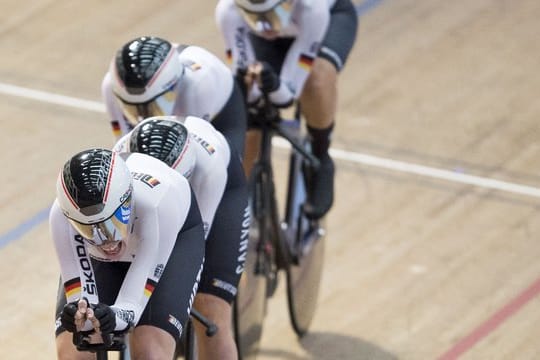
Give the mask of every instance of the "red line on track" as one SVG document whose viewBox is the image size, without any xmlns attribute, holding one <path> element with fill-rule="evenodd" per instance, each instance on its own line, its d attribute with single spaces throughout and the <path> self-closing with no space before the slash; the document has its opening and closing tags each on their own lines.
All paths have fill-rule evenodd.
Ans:
<svg viewBox="0 0 540 360">
<path fill-rule="evenodd" d="M 461 355 L 470 349 L 478 342 L 484 338 L 492 332 L 507 319 L 514 314 L 532 299 L 540 293 L 540 278 L 515 298 L 495 313 L 468 335 L 462 339 L 451 348 L 438 358 L 438 360 L 449 360 L 456 359 Z"/>
</svg>

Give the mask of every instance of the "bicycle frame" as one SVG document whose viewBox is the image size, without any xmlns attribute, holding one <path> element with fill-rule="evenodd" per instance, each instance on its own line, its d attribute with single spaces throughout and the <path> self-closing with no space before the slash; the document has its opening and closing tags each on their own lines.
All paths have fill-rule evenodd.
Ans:
<svg viewBox="0 0 540 360">
<path fill-rule="evenodd" d="M 267 298 L 272 297 L 277 287 L 279 270 L 285 270 L 287 277 L 287 291 L 290 318 L 295 332 L 300 336 L 306 333 L 316 308 L 316 300 L 322 265 L 323 244 L 322 237 L 323 233 L 318 221 L 308 220 L 303 213 L 303 205 L 306 201 L 307 192 L 306 187 L 310 177 L 306 172 L 317 169 L 320 164 L 318 159 L 311 154 L 307 140 L 302 131 L 299 107 L 293 120 L 283 120 L 278 112 L 265 97 L 266 106 L 258 125 L 261 132 L 258 157 L 252 168 L 249 180 L 250 203 L 252 214 L 252 225 L 250 231 L 250 244 L 244 272 L 245 288 L 240 287 L 235 305 L 235 337 L 240 356 L 243 360 L 254 359 L 258 351 L 266 309 Z M 272 140 L 276 135 L 284 139 L 292 146 L 290 161 L 284 217 L 279 214 L 277 200 L 272 161 Z"/>
<path fill-rule="evenodd" d="M 306 150 L 305 145 L 301 142 L 300 131 L 300 114 L 298 106 L 293 120 L 282 120 L 277 109 L 271 107 L 266 97 L 265 119 L 261 122 L 261 138 L 259 158 L 253 168 L 251 183 L 255 187 L 251 193 L 254 194 L 252 207 L 255 219 L 264 225 L 261 237 L 268 237 L 276 250 L 276 262 L 278 269 L 286 269 L 291 260 L 290 255 L 297 261 L 299 249 L 291 248 L 291 246 L 298 243 L 295 239 L 301 231 L 305 231 L 308 224 L 306 219 L 302 215 L 302 206 L 294 206 L 303 202 L 306 196 L 305 179 L 298 178 L 303 174 L 299 168 L 305 164 L 312 169 L 317 169 L 319 165 L 319 160 Z M 283 223 L 279 215 L 275 193 L 274 175 L 272 165 L 272 139 L 276 135 L 282 137 L 295 149 L 291 154 L 291 158 L 289 172 L 287 197 L 285 205 L 285 215 Z M 295 225 L 296 219 L 302 222 Z M 294 229 L 295 235 L 289 232 Z M 268 221 L 271 224 L 263 224 Z"/>
</svg>

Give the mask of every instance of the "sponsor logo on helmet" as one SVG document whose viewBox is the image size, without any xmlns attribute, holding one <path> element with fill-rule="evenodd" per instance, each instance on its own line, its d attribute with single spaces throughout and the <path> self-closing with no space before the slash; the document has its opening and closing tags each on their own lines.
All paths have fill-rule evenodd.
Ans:
<svg viewBox="0 0 540 360">
<path fill-rule="evenodd" d="M 120 203 L 124 203 L 129 197 L 130 195 L 131 197 L 132 190 L 133 188 L 131 183 L 128 189 L 119 199 Z"/>
<path fill-rule="evenodd" d="M 124 209 L 124 207 L 121 207 L 122 217 L 122 221 L 126 224 L 129 219 L 129 217 L 131 213 L 131 208 Z"/>
<path fill-rule="evenodd" d="M 164 84 L 161 88 L 163 91 L 171 89 L 172 90 L 178 81 L 179 79 L 179 75 L 175 75 L 172 79 Z M 149 87 L 148 85 L 147 88 Z"/>
</svg>

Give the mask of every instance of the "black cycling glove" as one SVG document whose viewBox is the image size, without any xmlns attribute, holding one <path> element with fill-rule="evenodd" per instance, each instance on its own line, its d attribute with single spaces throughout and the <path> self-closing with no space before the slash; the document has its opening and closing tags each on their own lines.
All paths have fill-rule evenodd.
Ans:
<svg viewBox="0 0 540 360">
<path fill-rule="evenodd" d="M 62 326 L 69 332 L 73 333 L 77 331 L 76 325 L 75 322 L 75 315 L 78 309 L 78 301 L 74 301 L 76 302 L 67 303 L 64 307 L 60 317 Z"/>
<path fill-rule="evenodd" d="M 263 93 L 269 94 L 276 90 L 280 87 L 280 80 L 278 74 L 274 70 L 270 64 L 266 62 L 260 62 L 262 69 L 260 75 L 260 88 Z"/>
<path fill-rule="evenodd" d="M 110 306 L 102 303 L 98 303 L 93 309 L 95 318 L 99 321 L 100 325 L 100 330 L 102 334 L 107 334 L 113 332 L 116 326 L 116 315 Z"/>
</svg>

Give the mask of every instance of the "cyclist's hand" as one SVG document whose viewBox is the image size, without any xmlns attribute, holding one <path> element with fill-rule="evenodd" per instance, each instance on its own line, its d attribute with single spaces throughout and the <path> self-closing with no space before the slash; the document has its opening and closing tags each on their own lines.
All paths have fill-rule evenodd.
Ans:
<svg viewBox="0 0 540 360">
<path fill-rule="evenodd" d="M 89 320 L 91 320 L 94 327 L 96 331 L 99 331 L 103 334 L 108 334 L 113 332 L 116 326 L 116 315 L 114 311 L 107 305 L 102 303 L 98 303 L 93 309 L 93 313 L 91 317 L 89 315 Z"/>
<path fill-rule="evenodd" d="M 264 119 L 264 110 L 263 106 L 264 103 L 262 99 L 260 99 L 252 103 L 247 103 L 247 114 L 248 128 L 259 128 L 261 123 Z"/>
<path fill-rule="evenodd" d="M 64 328 L 68 331 L 73 333 L 77 331 L 77 329 L 75 323 L 75 316 L 78 310 L 77 306 L 77 302 L 73 302 L 65 305 L 61 314 L 61 323 Z"/>
<path fill-rule="evenodd" d="M 258 83 L 259 87 L 263 93 L 269 94 L 276 90 L 280 87 L 280 80 L 278 74 L 274 70 L 271 65 L 266 62 L 260 62 L 258 65 Z"/>
<path fill-rule="evenodd" d="M 80 299 L 80 300 L 65 304 L 61 316 L 61 321 L 62 325 L 67 331 L 71 332 L 75 332 L 80 331 L 83 327 L 86 320 L 87 313 L 88 303 L 86 299 Z"/>
<path fill-rule="evenodd" d="M 249 80 L 248 73 L 248 69 L 246 68 L 238 68 L 235 75 L 235 79 L 241 90 L 244 97 L 245 98 L 247 98 L 247 92 L 251 85 Z"/>
</svg>

